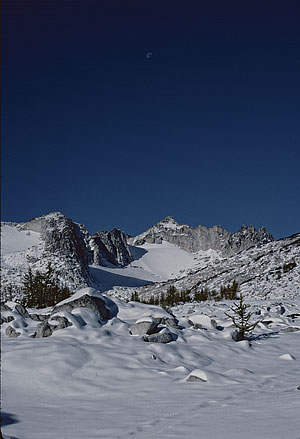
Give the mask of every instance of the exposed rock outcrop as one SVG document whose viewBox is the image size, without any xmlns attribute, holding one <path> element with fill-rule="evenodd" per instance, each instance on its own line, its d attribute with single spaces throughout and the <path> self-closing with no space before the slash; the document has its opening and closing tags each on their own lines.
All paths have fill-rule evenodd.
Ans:
<svg viewBox="0 0 300 439">
<path fill-rule="evenodd" d="M 240 254 L 236 254 L 228 258 L 220 256 L 214 259 L 208 259 L 206 264 L 200 267 L 190 271 L 184 276 L 177 279 L 136 288 L 135 291 L 141 299 L 145 299 L 149 300 L 152 296 L 157 297 L 168 292 L 169 287 L 174 287 L 179 291 L 185 290 L 190 290 L 192 294 L 200 291 L 204 289 L 210 292 L 219 292 L 221 286 L 231 285 L 237 281 L 239 291 L 245 295 L 266 297 L 274 295 L 274 291 L 279 291 L 279 297 L 299 297 L 299 291 L 300 259 L 300 233 L 277 241 L 273 241 L 266 244 L 254 246 Z M 294 261 L 295 265 L 293 269 L 287 272 L 284 270 L 285 262 Z M 283 312 L 283 308 L 276 307 L 279 314 Z M 297 318 L 298 314 L 294 313 L 286 317 L 293 317 Z M 131 290 L 126 297 L 130 298 Z"/>
<path fill-rule="evenodd" d="M 32 247 L 22 250 L 18 255 L 24 260 L 21 271 L 19 266 L 15 268 L 15 262 L 13 257 L 6 255 L 2 274 L 4 282 L 3 283 L 4 297 L 8 298 L 12 291 L 11 298 L 20 300 L 23 296 L 22 287 L 23 279 L 29 264 L 33 272 L 37 270 L 44 272 L 49 264 L 54 268 L 62 284 L 73 290 L 89 286 L 98 286 L 89 269 L 89 264 L 94 262 L 99 265 L 107 266 L 109 263 L 118 266 L 124 266 L 133 261 L 127 241 L 126 236 L 122 231 L 114 229 L 110 232 L 99 232 L 92 237 L 83 225 L 74 222 L 59 212 L 54 212 L 31 220 L 25 223 L 13 223 L 5 224 L 27 235 L 38 233 L 40 238 Z"/>
<path fill-rule="evenodd" d="M 92 258 L 91 252 L 88 247 L 88 243 L 89 235 L 83 225 L 80 225 L 67 218 L 62 214 L 58 212 L 55 212 L 27 222 L 23 227 L 27 229 L 41 233 L 41 237 L 45 244 L 45 251 L 51 253 L 58 253 L 65 256 L 70 257 L 78 261 L 85 269 Z"/>
<path fill-rule="evenodd" d="M 194 252 L 211 249 L 222 252 L 224 255 L 229 256 L 249 248 L 257 244 L 264 244 L 273 240 L 272 235 L 268 233 L 266 229 L 262 227 L 257 230 L 252 226 L 242 226 L 238 232 L 234 233 L 228 232 L 220 226 L 207 227 L 200 225 L 196 227 L 191 227 L 187 225 L 178 224 L 173 217 L 169 216 L 159 222 L 143 233 L 131 239 L 130 242 L 135 245 L 140 245 L 146 242 L 159 244 L 164 240 L 170 243 L 175 244 L 187 251 Z"/>
<path fill-rule="evenodd" d="M 116 265 L 125 266 L 129 264 L 133 259 L 128 246 L 126 236 L 123 232 L 115 228 L 111 232 L 102 231 L 98 232 L 92 236 L 93 243 L 93 247 L 94 263 L 105 266 L 107 262 Z"/>
</svg>

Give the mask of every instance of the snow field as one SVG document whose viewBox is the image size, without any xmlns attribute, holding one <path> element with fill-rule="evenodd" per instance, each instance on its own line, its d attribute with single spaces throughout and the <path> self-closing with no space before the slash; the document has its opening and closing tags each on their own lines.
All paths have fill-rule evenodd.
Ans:
<svg viewBox="0 0 300 439">
<path fill-rule="evenodd" d="M 144 321 L 152 317 L 169 316 L 162 308 L 132 302 L 126 303 L 116 299 L 119 314 L 102 326 L 93 318 L 93 311 L 83 308 L 76 308 L 71 314 L 82 319 L 83 324 L 56 331 L 50 338 L 31 339 L 28 332 L 14 340 L 3 336 L 2 347 L 3 411 L 16 417 L 18 422 L 4 425 L 3 433 L 20 439 L 85 438 L 183 438 L 193 439 L 200 437 L 257 439 L 274 438 L 299 438 L 300 391 L 296 389 L 300 384 L 299 372 L 300 360 L 300 331 L 283 333 L 282 329 L 292 326 L 300 328 L 300 318 L 293 320 L 286 315 L 300 310 L 300 301 L 284 303 L 285 313 L 279 316 L 279 305 L 253 300 L 253 309 L 260 310 L 259 318 L 273 320 L 269 326 L 263 325 L 254 332 L 256 336 L 252 341 L 234 342 L 229 335 L 234 331 L 224 313 L 231 303 L 188 304 L 172 308 L 183 329 L 168 328 L 178 337 L 176 341 L 166 344 L 145 343 L 140 336 L 129 336 L 129 327 L 138 320 Z M 216 320 L 220 330 L 208 325 L 206 329 L 195 329 L 186 322 L 194 317 L 195 322 L 208 322 L 207 318 Z M 187 382 L 189 375 L 199 376 L 203 381 Z"/>
</svg>

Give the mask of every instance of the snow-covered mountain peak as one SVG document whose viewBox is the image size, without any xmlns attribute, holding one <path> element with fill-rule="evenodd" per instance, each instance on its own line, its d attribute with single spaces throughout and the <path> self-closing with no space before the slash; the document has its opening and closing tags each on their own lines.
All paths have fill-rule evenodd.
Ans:
<svg viewBox="0 0 300 439">
<path fill-rule="evenodd" d="M 273 242 L 273 238 L 264 227 L 258 228 L 243 225 L 236 233 L 229 232 L 220 226 L 206 227 L 201 225 L 194 227 L 178 223 L 173 217 L 169 216 L 158 222 L 138 236 L 128 239 L 124 232 L 114 229 L 109 232 L 103 231 L 90 235 L 85 226 L 74 222 L 59 212 L 53 212 L 31 220 L 25 223 L 3 223 L 1 232 L 2 236 L 2 290 L 13 290 L 21 293 L 22 280 L 29 267 L 43 272 L 50 262 L 59 274 L 61 281 L 73 291 L 81 287 L 90 286 L 98 288 L 103 292 L 115 288 L 135 288 L 154 283 L 153 288 L 149 286 L 144 291 L 154 293 L 168 288 L 168 284 L 159 285 L 162 281 L 178 282 L 178 289 L 194 288 L 198 285 L 214 289 L 236 280 L 246 293 L 252 294 L 252 288 L 265 294 L 280 285 L 280 291 L 289 292 L 294 295 L 297 290 L 296 282 L 300 264 L 298 237 Z"/>
<path fill-rule="evenodd" d="M 168 216 L 164 218 L 157 223 L 156 223 L 154 227 L 156 226 L 157 227 L 169 228 L 170 229 L 181 227 L 181 225 L 175 220 L 173 216 Z"/>
<path fill-rule="evenodd" d="M 251 225 L 249 226 L 242 225 L 239 231 L 235 233 L 231 233 L 219 226 L 206 227 L 202 225 L 196 227 L 192 227 L 188 225 L 178 224 L 173 217 L 169 216 L 152 226 L 144 232 L 131 239 L 130 243 L 134 245 L 142 245 L 147 242 L 159 244 L 165 241 L 177 245 L 187 251 L 194 253 L 200 251 L 206 251 L 210 249 L 222 252 L 225 256 L 229 256 L 258 244 L 274 241 L 272 235 L 268 233 L 266 229 L 262 227 L 257 230 Z"/>
</svg>

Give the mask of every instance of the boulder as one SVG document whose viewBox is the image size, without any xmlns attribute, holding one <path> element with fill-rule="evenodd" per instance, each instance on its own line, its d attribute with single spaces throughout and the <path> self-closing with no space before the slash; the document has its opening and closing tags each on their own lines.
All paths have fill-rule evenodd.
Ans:
<svg viewBox="0 0 300 439">
<path fill-rule="evenodd" d="M 143 338 L 144 341 L 154 343 L 161 343 L 166 344 L 173 341 L 174 339 L 174 337 L 172 333 L 166 328 L 163 329 L 163 330 L 157 333 L 149 335 L 145 335 Z"/>
<path fill-rule="evenodd" d="M 43 314 L 38 314 L 32 313 L 31 315 L 30 313 L 30 318 L 35 321 L 44 321 L 46 320 L 50 317 L 50 313 L 49 315 Z"/>
<path fill-rule="evenodd" d="M 8 323 L 14 320 L 14 316 L 9 316 L 5 317 L 3 315 L 0 319 L 1 325 L 4 323 Z"/>
<path fill-rule="evenodd" d="M 239 342 L 245 340 L 244 336 L 242 335 L 240 331 L 234 331 L 231 336 L 234 341 Z"/>
<path fill-rule="evenodd" d="M 186 381 L 191 382 L 207 382 L 207 381 L 197 376 L 191 375 L 186 379 Z"/>
<path fill-rule="evenodd" d="M 11 338 L 15 338 L 21 335 L 21 333 L 16 331 L 12 326 L 8 326 L 5 331 L 6 335 Z"/>
<path fill-rule="evenodd" d="M 260 322 L 265 325 L 266 326 L 267 326 L 272 323 L 273 323 L 273 320 L 264 320 Z"/>
<path fill-rule="evenodd" d="M 204 329 L 206 328 L 202 328 L 204 327 L 200 324 L 198 323 L 194 325 L 193 328 L 194 329 Z"/>
<path fill-rule="evenodd" d="M 213 319 L 206 315 L 202 314 L 195 314 L 191 316 L 190 316 L 188 320 L 188 323 L 193 326 L 195 327 L 197 324 L 198 329 L 201 328 L 210 329 L 214 329 L 217 327 L 217 323 L 215 319 Z"/>
<path fill-rule="evenodd" d="M 136 323 L 130 327 L 129 332 L 132 335 L 137 335 L 152 334 L 156 332 L 157 332 L 158 323 L 155 321 L 147 321 L 143 322 L 140 322 Z"/>
<path fill-rule="evenodd" d="M 300 331 L 300 328 L 298 327 L 287 327 L 283 329 L 282 328 L 281 332 L 287 332 L 285 333 L 292 332 L 296 332 Z"/>
<path fill-rule="evenodd" d="M 179 321 L 174 317 L 161 317 L 157 318 L 153 318 L 153 321 L 157 323 L 159 325 L 161 325 L 174 328 L 179 328 L 179 324 L 178 326 Z"/>
<path fill-rule="evenodd" d="M 289 317 L 293 319 L 293 320 L 299 317 L 300 317 L 300 314 L 298 313 L 294 313 L 286 316 Z"/>
<path fill-rule="evenodd" d="M 99 320 L 104 321 L 112 318 L 110 310 L 106 306 L 105 300 L 101 298 L 92 296 L 85 294 L 78 298 L 67 302 L 60 305 L 59 304 L 54 307 L 50 315 L 52 315 L 58 312 L 63 311 L 71 312 L 77 308 L 83 307 L 91 309 L 95 312 Z"/>
<path fill-rule="evenodd" d="M 30 316 L 26 308 L 22 305 L 21 304 L 17 304 L 15 307 L 15 311 L 17 311 L 21 317 L 26 318 L 30 318 Z"/>
<path fill-rule="evenodd" d="M 53 321 L 51 321 L 51 327 L 53 328 L 53 332 L 54 330 L 63 329 L 73 325 L 66 317 L 62 316 L 54 316 L 52 317 Z M 58 322 L 56 325 L 56 321 Z"/>
<path fill-rule="evenodd" d="M 8 311 L 12 311 L 12 310 L 9 306 L 4 303 L 1 303 L 1 312 Z"/>
<path fill-rule="evenodd" d="M 36 331 L 34 335 L 35 338 L 39 338 L 51 336 L 53 331 L 53 328 L 51 327 L 48 321 L 48 320 L 43 322 L 38 325 Z"/>
</svg>

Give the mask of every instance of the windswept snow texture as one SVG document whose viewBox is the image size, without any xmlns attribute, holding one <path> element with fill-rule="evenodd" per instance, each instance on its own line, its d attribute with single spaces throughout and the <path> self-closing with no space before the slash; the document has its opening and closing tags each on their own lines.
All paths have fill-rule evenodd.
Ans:
<svg viewBox="0 0 300 439">
<path fill-rule="evenodd" d="M 129 287 L 139 287 L 149 283 L 165 281 L 169 279 L 179 278 L 187 274 L 189 270 L 196 267 L 203 258 L 208 257 L 214 257 L 218 253 L 212 250 L 200 252 L 193 254 L 184 250 L 173 244 L 163 241 L 162 244 L 146 244 L 136 247 L 131 245 L 130 248 L 134 261 L 127 266 L 122 268 L 113 266 L 109 267 L 104 267 L 93 264 L 89 266 L 92 276 L 96 279 L 100 286 L 102 291 L 106 291 L 118 286 Z"/>
<path fill-rule="evenodd" d="M 287 300 L 283 303 L 252 299 L 253 310 L 262 322 L 257 327 L 252 341 L 233 342 L 230 321 L 225 315 L 230 303 L 188 304 L 174 307 L 172 311 L 179 320 L 180 328 L 169 328 L 176 340 L 166 344 L 144 342 L 142 336 L 131 336 L 128 328 L 137 321 L 149 321 L 149 317 L 171 317 L 159 307 L 114 299 L 120 313 L 104 325 L 100 325 L 90 309 L 78 308 L 66 315 L 74 321 L 73 326 L 55 331 L 50 337 L 37 339 L 30 338 L 29 319 L 21 318 L 14 323 L 18 328 L 23 327 L 23 334 L 15 339 L 2 336 L 2 372 L 3 392 L 2 396 L 4 417 L 3 434 L 21 439 L 117 439 L 132 438 L 155 439 L 195 439 L 200 438 L 229 439 L 298 439 L 300 428 L 300 300 Z M 194 314 L 197 321 L 202 315 L 215 320 L 219 326 L 196 330 L 188 321 Z M 3 332 L 12 323 L 3 323 Z"/>
</svg>

